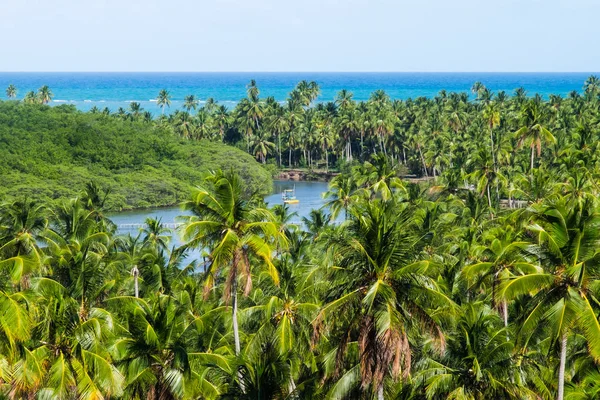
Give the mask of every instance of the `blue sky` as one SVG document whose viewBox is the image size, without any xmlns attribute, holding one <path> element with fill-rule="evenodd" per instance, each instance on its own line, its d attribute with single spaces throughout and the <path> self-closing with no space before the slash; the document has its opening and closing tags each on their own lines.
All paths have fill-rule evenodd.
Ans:
<svg viewBox="0 0 600 400">
<path fill-rule="evenodd" d="M 2 0 L 0 34 L 3 39 L 0 71 L 600 71 L 600 56 L 597 47 L 600 30 L 597 18 L 600 13 L 600 1 L 590 0 L 263 0 Z"/>
</svg>

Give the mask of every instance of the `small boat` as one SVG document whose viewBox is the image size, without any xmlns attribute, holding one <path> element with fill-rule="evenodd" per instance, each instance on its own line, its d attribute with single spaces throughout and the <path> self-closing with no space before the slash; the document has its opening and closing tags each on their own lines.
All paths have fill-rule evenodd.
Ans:
<svg viewBox="0 0 600 400">
<path fill-rule="evenodd" d="M 283 190 L 282 195 L 282 199 L 284 204 L 298 204 L 299 202 L 295 195 L 295 184 L 293 189 L 287 189 Z"/>
</svg>

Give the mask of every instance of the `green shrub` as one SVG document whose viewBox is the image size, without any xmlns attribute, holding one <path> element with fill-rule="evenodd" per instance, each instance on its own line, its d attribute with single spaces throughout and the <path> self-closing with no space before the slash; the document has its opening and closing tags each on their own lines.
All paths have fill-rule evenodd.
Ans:
<svg viewBox="0 0 600 400">
<path fill-rule="evenodd" d="M 266 195 L 271 189 L 271 173 L 257 163 L 253 157 L 233 147 L 208 141 L 196 141 L 182 140 L 166 130 L 155 127 L 152 123 L 125 121 L 114 117 L 77 111 L 74 107 L 66 106 L 53 107 L 21 104 L 16 102 L 0 102 L 0 199 L 7 200 L 24 197 L 45 201 L 66 197 L 73 197 L 79 195 L 87 182 L 94 180 L 102 187 L 112 191 L 106 206 L 112 210 L 116 210 L 176 204 L 187 198 L 193 185 L 199 183 L 203 174 L 208 170 L 232 168 L 239 172 L 251 189 Z"/>
</svg>

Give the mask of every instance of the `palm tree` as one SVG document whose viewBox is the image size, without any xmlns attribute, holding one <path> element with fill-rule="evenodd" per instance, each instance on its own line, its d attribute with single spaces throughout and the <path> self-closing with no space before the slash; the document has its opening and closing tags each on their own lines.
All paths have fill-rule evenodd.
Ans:
<svg viewBox="0 0 600 400">
<path fill-rule="evenodd" d="M 254 328 L 254 332 L 247 344 L 244 352 L 246 358 L 260 362 L 269 361 L 269 349 L 278 355 L 274 358 L 279 361 L 279 368 L 287 372 L 279 384 L 284 387 L 282 391 L 288 395 L 294 396 L 298 385 L 295 378 L 299 377 L 303 365 L 310 365 L 316 361 L 311 351 L 312 341 L 312 328 L 311 323 L 317 315 L 320 306 L 314 302 L 315 298 L 309 294 L 308 288 L 300 278 L 303 273 L 302 269 L 288 257 L 282 257 L 278 265 L 278 269 L 280 276 L 280 284 L 276 286 L 265 283 L 263 285 L 264 295 L 259 298 L 256 305 L 241 310 L 241 316 L 247 326 Z M 244 379 L 245 385 L 249 395 L 260 380 L 256 379 Z M 254 368 L 247 368 L 246 376 Z"/>
<path fill-rule="evenodd" d="M 480 94 L 481 93 L 487 88 L 479 81 L 478 81 L 474 83 L 471 89 L 471 92 L 477 96 L 478 99 Z"/>
<path fill-rule="evenodd" d="M 553 345 L 558 341 L 560 345 L 557 399 L 563 400 L 568 339 L 574 328 L 579 327 L 587 341 L 589 355 L 596 360 L 600 360 L 600 323 L 597 318 L 595 302 L 590 297 L 592 288 L 600 278 L 599 268 L 600 216 L 591 200 L 586 200 L 581 207 L 569 203 L 562 199 L 551 205 L 542 204 L 532 208 L 533 216 L 532 223 L 528 228 L 529 232 L 538 238 L 531 248 L 532 259 L 539 259 L 540 265 L 536 271 L 514 276 L 503 283 L 498 293 L 498 298 L 509 300 L 525 296 L 528 306 L 520 321 L 519 335 L 522 346 L 526 347 L 535 331 L 546 330 L 551 343 L 549 351 L 553 349 Z"/>
<path fill-rule="evenodd" d="M 44 232 L 48 225 L 47 208 L 34 201 L 26 200 L 18 200 L 2 204 L 0 215 L 0 266 L 5 271 L 10 271 L 10 277 L 13 284 L 20 288 L 27 289 L 30 276 L 44 266 L 44 254 L 40 246 L 44 236 Z"/>
<path fill-rule="evenodd" d="M 131 117 L 135 120 L 139 117 L 143 110 L 140 103 L 138 102 L 131 102 L 130 105 L 130 109 Z"/>
<path fill-rule="evenodd" d="M 189 112 L 196 109 L 198 104 L 198 101 L 194 95 L 189 95 L 184 98 L 184 104 L 183 106 L 186 111 Z"/>
<path fill-rule="evenodd" d="M 502 282 L 512 274 L 535 272 L 537 268 L 522 256 L 529 243 L 518 239 L 518 234 L 513 227 L 502 224 L 500 228 L 491 229 L 483 234 L 484 243 L 473 246 L 472 250 L 473 256 L 477 261 L 464 267 L 460 273 L 468 282 L 471 288 L 488 289 L 484 292 L 490 296 L 492 306 L 495 306 L 499 287 Z M 505 299 L 501 305 L 501 310 L 505 327 L 508 327 L 508 305 Z"/>
<path fill-rule="evenodd" d="M 204 398 L 216 398 L 222 389 L 206 380 L 206 370 L 201 366 L 210 365 L 231 374 L 231 365 L 226 355 L 218 352 L 206 352 L 207 348 L 199 348 L 189 344 L 193 342 L 202 343 L 203 325 L 213 324 L 223 309 L 218 307 L 199 316 L 182 292 L 178 297 L 161 294 L 145 299 L 139 299 L 128 297 L 112 297 L 108 303 L 122 314 L 125 331 L 118 341 L 116 362 L 123 371 L 127 371 L 129 379 L 124 394 L 129 398 L 143 398 L 151 400 L 191 398 L 194 391 L 191 387 L 197 387 L 204 392 Z"/>
<path fill-rule="evenodd" d="M 23 99 L 23 102 L 26 104 L 36 104 L 40 101 L 39 100 L 38 98 L 35 93 L 36 92 L 30 91 L 28 92 L 27 92 Z"/>
<path fill-rule="evenodd" d="M 162 109 L 161 113 L 164 115 L 165 106 L 166 107 L 170 107 L 171 103 L 171 98 L 170 93 L 165 89 L 161 89 L 157 97 L 157 105 Z"/>
<path fill-rule="evenodd" d="M 12 84 L 10 84 L 7 88 L 6 90 L 6 94 L 7 98 L 12 99 L 14 99 L 17 95 L 17 88 Z"/>
<path fill-rule="evenodd" d="M 268 156 L 275 147 L 275 143 L 271 142 L 267 135 L 264 131 L 260 131 L 254 138 L 251 143 L 252 150 L 256 158 L 261 161 L 262 164 L 265 164 Z"/>
<path fill-rule="evenodd" d="M 176 112 L 172 115 L 173 125 L 176 132 L 182 137 L 187 139 L 191 139 L 195 138 L 195 129 L 193 117 L 187 112 L 174 111 Z"/>
<path fill-rule="evenodd" d="M 40 298 L 40 311 L 44 316 L 36 330 L 38 335 L 30 351 L 31 356 L 29 361 L 38 368 L 31 368 L 31 373 L 38 373 L 41 366 L 47 371 L 39 380 L 39 388 L 35 390 L 39 396 L 58 399 L 69 399 L 74 397 L 86 399 L 93 399 L 119 396 L 123 393 L 124 377 L 114 365 L 108 346 L 114 337 L 114 316 L 106 310 L 98 307 L 92 307 L 83 314 L 77 300 L 69 294 L 69 288 L 49 278 L 36 278 L 33 282 L 33 290 Z"/>
<path fill-rule="evenodd" d="M 245 135 L 247 140 L 247 152 L 250 153 L 250 142 L 251 136 L 257 132 L 260 128 L 260 122 L 264 115 L 263 104 L 259 99 L 259 91 L 254 80 L 251 80 L 247 90 L 248 94 L 248 98 L 241 100 L 236 107 L 237 120 Z"/>
<path fill-rule="evenodd" d="M 542 145 L 544 143 L 554 143 L 556 140 L 552 133 L 543 125 L 543 116 L 539 106 L 535 101 L 531 100 L 523 107 L 520 116 L 522 126 L 515 134 L 518 138 L 518 144 L 519 148 L 523 144 L 528 144 L 531 150 L 530 171 L 532 171 L 534 167 L 534 160 L 536 152 L 538 157 L 541 157 Z"/>
<path fill-rule="evenodd" d="M 52 101 L 53 94 L 50 89 L 47 85 L 43 85 L 38 91 L 38 95 L 39 101 L 43 104 L 47 104 L 51 101 Z"/>
<path fill-rule="evenodd" d="M 374 200 L 370 202 L 360 203 L 350 209 L 352 217 L 327 241 L 336 266 L 327 277 L 333 284 L 325 298 L 326 303 L 315 322 L 315 329 L 318 333 L 325 329 L 335 335 L 337 346 L 332 349 L 337 359 L 336 368 L 338 374 L 343 361 L 347 359 L 350 366 L 332 388 L 329 395 L 341 399 L 352 387 L 360 382 L 360 388 L 371 396 L 384 399 L 384 384 L 386 380 L 395 380 L 402 376 L 407 379 L 411 366 L 411 346 L 408 333 L 415 330 L 429 333 L 443 344 L 443 337 L 439 330 L 439 322 L 429 308 L 437 306 L 452 307 L 452 302 L 444 296 L 433 279 L 429 275 L 429 263 L 420 259 L 420 252 L 426 241 L 415 238 L 408 225 L 410 211 L 398 214 L 397 204 L 393 201 Z M 358 352 L 349 350 L 349 342 L 357 342 Z"/>
<path fill-rule="evenodd" d="M 510 337 L 510 330 L 501 325 L 500 318 L 481 302 L 465 304 L 461 309 L 456 331 L 449 335 L 446 352 L 439 359 L 431 349 L 425 349 L 424 352 L 434 354 L 422 360 L 422 367 L 415 377 L 415 382 L 422 382 L 423 387 L 418 387 L 430 399 L 516 399 L 535 398 L 535 394 L 519 383 L 516 363 L 512 356 L 513 342 L 506 339 Z"/>
<path fill-rule="evenodd" d="M 148 247 L 164 251 L 168 250 L 169 243 L 171 239 L 170 230 L 166 228 L 160 219 L 146 218 L 144 227 L 141 232 L 143 236 L 142 241 L 144 247 Z"/>
<path fill-rule="evenodd" d="M 231 123 L 232 119 L 228 112 L 227 108 L 223 105 L 219 105 L 221 106 L 217 107 L 212 116 L 213 120 L 215 123 L 219 130 L 219 135 L 222 142 L 224 140 L 225 134 Z"/>
<path fill-rule="evenodd" d="M 277 139 L 278 164 L 280 168 L 282 166 L 281 145 L 281 137 L 284 132 L 289 128 L 289 119 L 283 107 L 279 106 L 279 104 L 276 104 L 274 109 L 270 111 L 268 121 L 267 123 L 269 128 Z"/>
<path fill-rule="evenodd" d="M 600 92 L 600 78 L 594 75 L 590 75 L 592 76 L 588 77 L 584 84 L 584 89 L 585 93 L 590 95 L 592 97 L 597 97 Z"/>
<path fill-rule="evenodd" d="M 492 160 L 494 165 L 494 170 L 496 173 L 498 169 L 496 160 L 494 142 L 494 136 L 493 132 L 494 128 L 500 124 L 500 113 L 496 104 L 490 103 L 492 104 L 488 104 L 484 110 L 484 117 L 488 126 L 490 135 Z"/>
<path fill-rule="evenodd" d="M 232 172 L 217 171 L 207 175 L 202 186 L 195 189 L 191 199 L 184 204 L 184 208 L 195 214 L 188 218 L 183 229 L 183 235 L 187 242 L 186 247 L 195 248 L 205 247 L 209 249 L 210 266 L 206 276 L 205 291 L 209 292 L 222 275 L 226 273 L 223 295 L 226 300 L 232 299 L 232 320 L 235 349 L 235 354 L 239 356 L 241 348 L 238 321 L 238 280 L 244 278 L 244 294 L 249 295 L 252 285 L 252 260 L 256 259 L 266 265 L 268 274 L 276 284 L 279 280 L 278 274 L 272 261 L 272 242 L 283 240 L 268 210 L 253 206 L 257 200 L 255 196 L 245 193 L 239 176 Z"/>
<path fill-rule="evenodd" d="M 343 174 L 332 179 L 328 191 L 323 194 L 323 198 L 327 200 L 324 207 L 329 209 L 331 213 L 331 219 L 335 221 L 341 211 L 344 210 L 345 219 L 348 219 L 348 212 L 350 205 L 357 201 L 360 197 L 356 181 L 350 176 Z"/>
</svg>

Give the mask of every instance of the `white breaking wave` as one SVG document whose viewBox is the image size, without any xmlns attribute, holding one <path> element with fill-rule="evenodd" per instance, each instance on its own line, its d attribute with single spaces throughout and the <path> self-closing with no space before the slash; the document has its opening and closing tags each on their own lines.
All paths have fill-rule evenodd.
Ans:
<svg viewBox="0 0 600 400">
<path fill-rule="evenodd" d="M 52 102 L 61 103 L 65 103 L 69 101 L 65 100 L 62 100 L 56 99 L 51 101 L 54 101 Z"/>
<path fill-rule="evenodd" d="M 92 102 L 92 100 L 86 100 L 88 99 L 84 100 L 84 102 Z"/>
</svg>

